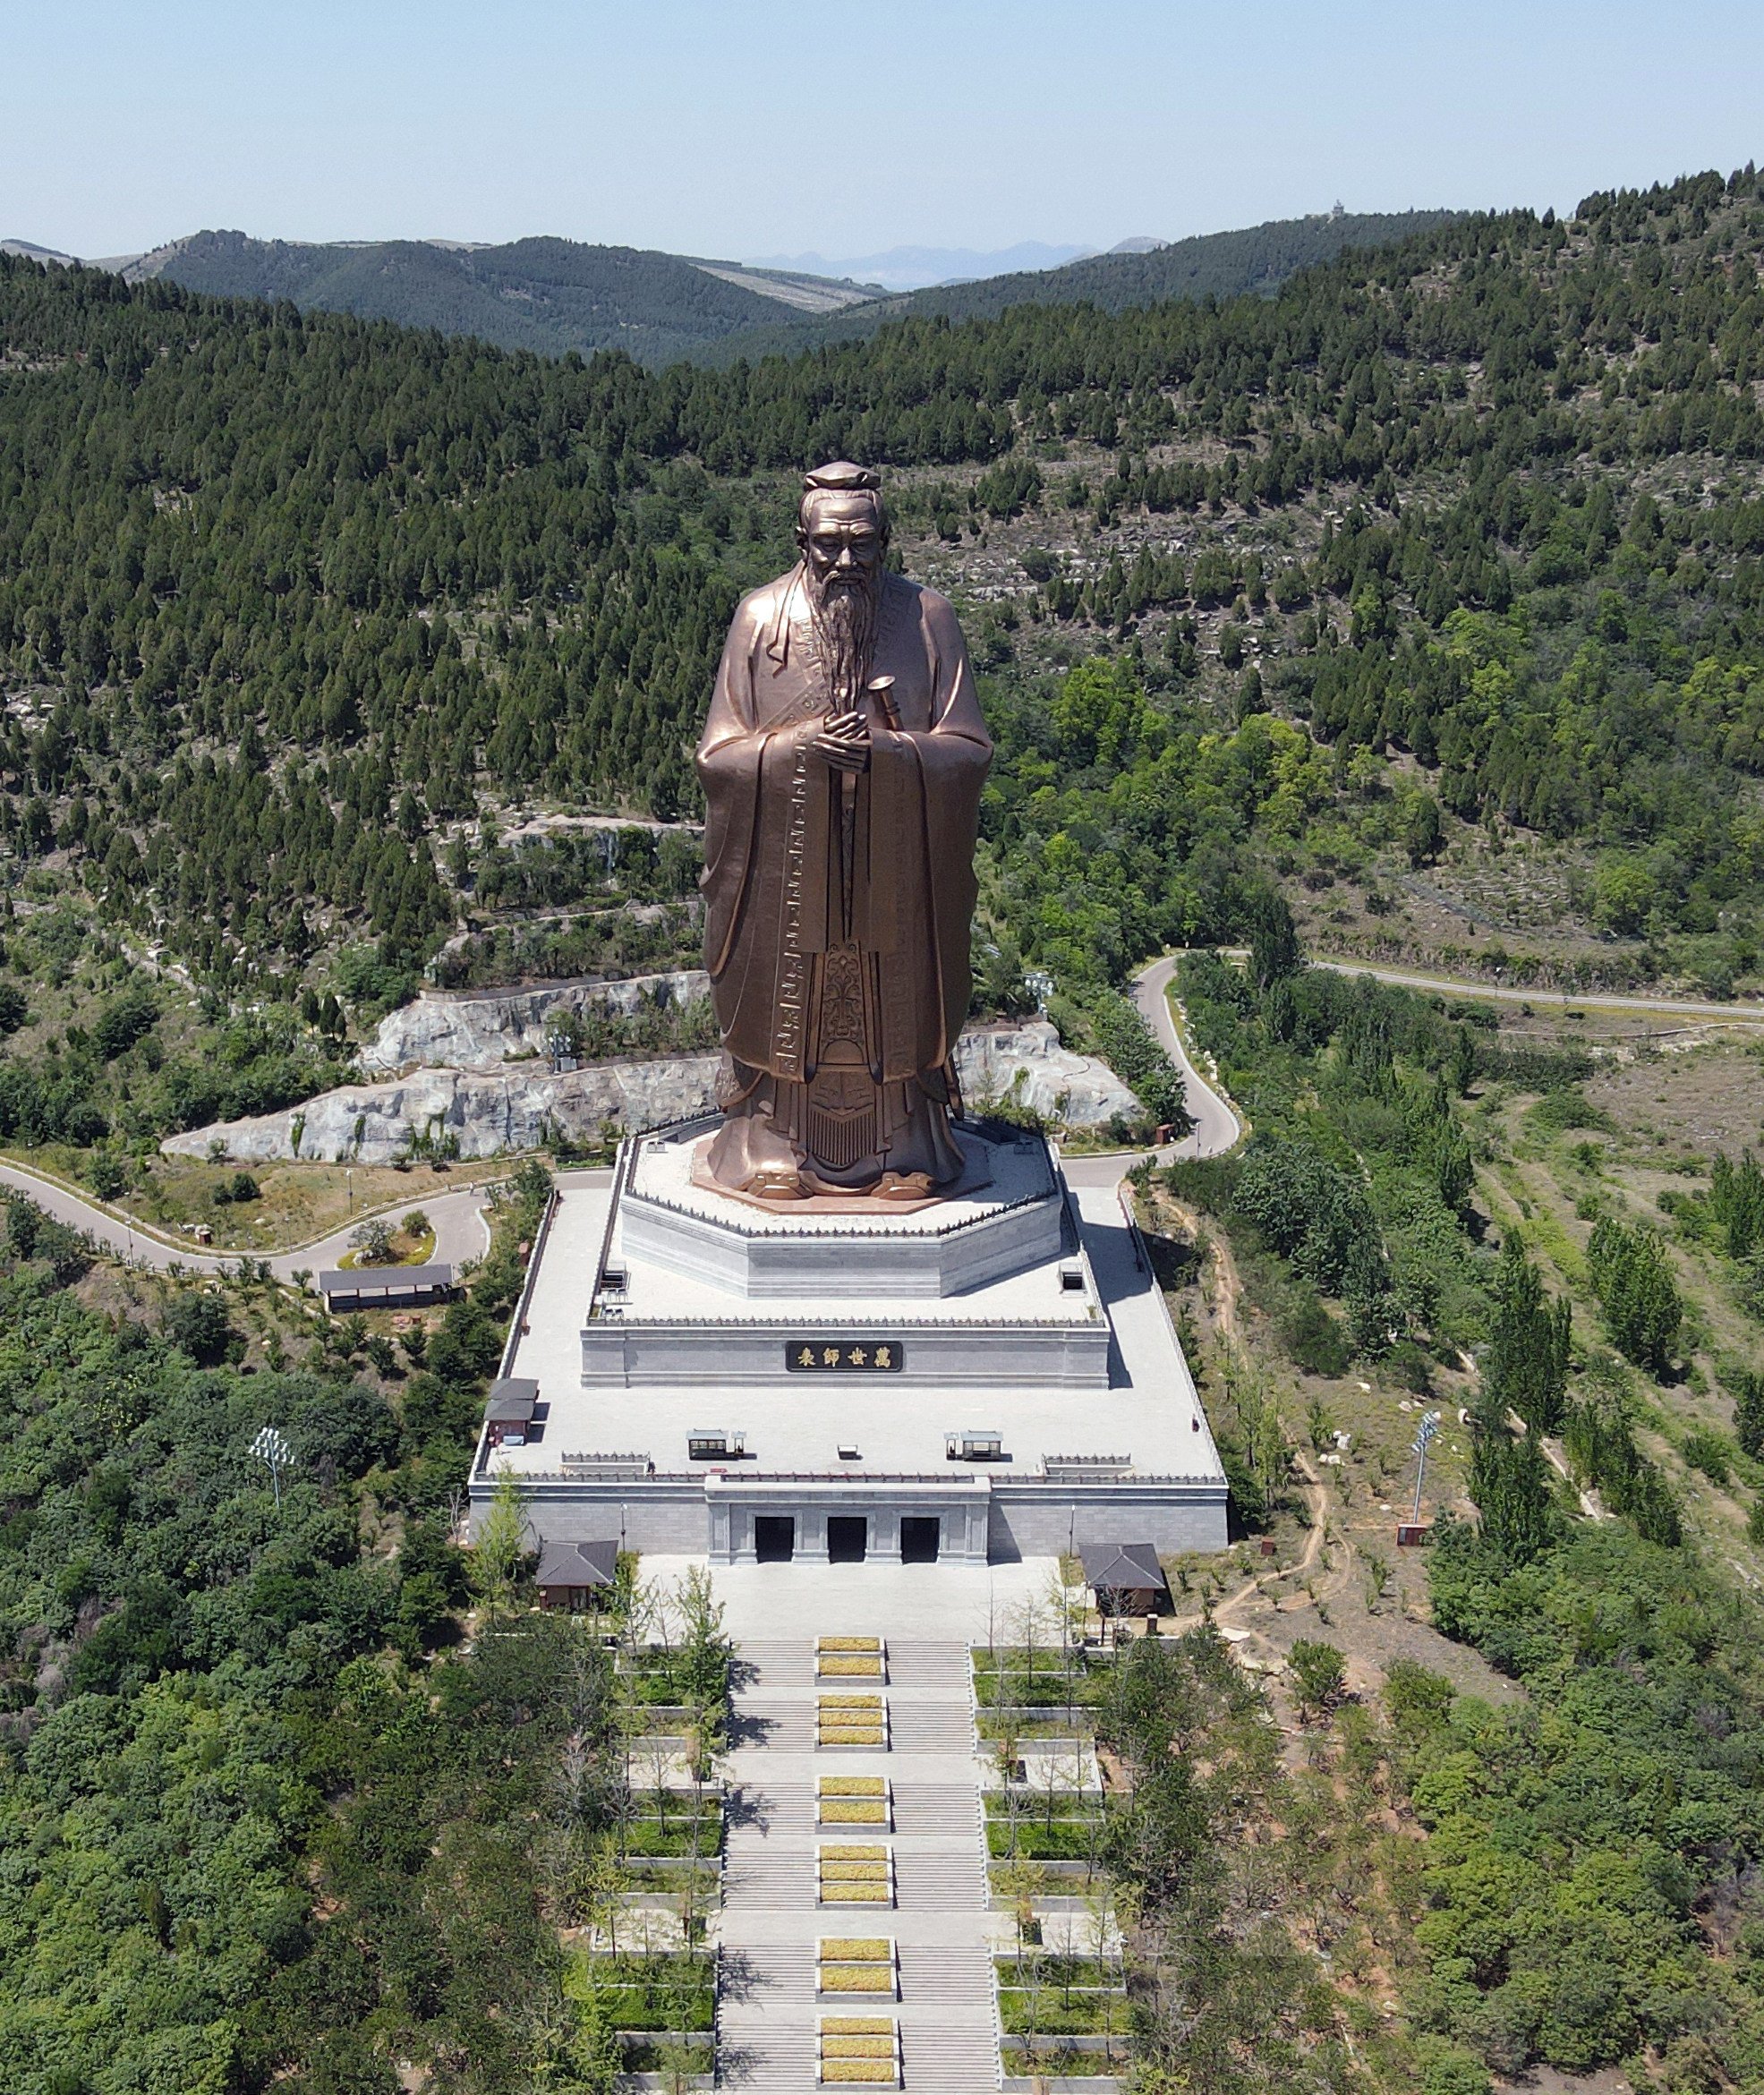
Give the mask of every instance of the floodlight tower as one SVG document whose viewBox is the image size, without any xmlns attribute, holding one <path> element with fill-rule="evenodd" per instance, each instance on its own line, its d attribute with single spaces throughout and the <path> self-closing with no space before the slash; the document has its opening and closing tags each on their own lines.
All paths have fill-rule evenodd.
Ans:
<svg viewBox="0 0 1764 2095">
<path fill-rule="evenodd" d="M 1437 1410 L 1426 1413 L 1419 1422 L 1411 1450 L 1419 1457 L 1413 1514 L 1413 1522 L 1419 1524 L 1419 1520 L 1427 1450 L 1438 1433 L 1441 1422 L 1441 1415 Z"/>
<path fill-rule="evenodd" d="M 264 1462 L 269 1470 L 277 1509 L 281 1507 L 281 1476 L 283 1469 L 292 1466 L 294 1454 L 291 1445 L 281 1429 L 274 1426 L 264 1426 L 251 1443 L 249 1452 L 254 1458 Z"/>
</svg>

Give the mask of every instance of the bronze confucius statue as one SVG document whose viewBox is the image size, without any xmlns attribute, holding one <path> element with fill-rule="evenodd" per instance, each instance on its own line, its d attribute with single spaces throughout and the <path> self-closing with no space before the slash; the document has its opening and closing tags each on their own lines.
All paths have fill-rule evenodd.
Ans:
<svg viewBox="0 0 1764 2095">
<path fill-rule="evenodd" d="M 731 625 L 696 761 L 706 797 L 705 956 L 726 1055 L 719 1097 L 727 1116 L 708 1153 L 709 1175 L 725 1190 L 775 1200 L 832 1195 L 918 1199 L 962 1178 L 965 1161 L 950 1128 L 960 1103 L 950 1056 L 969 1001 L 973 863 L 980 794 L 992 755 L 960 629 L 946 599 L 886 570 L 889 523 L 874 471 L 839 462 L 806 475 L 798 514 L 798 565 L 741 601 Z"/>
</svg>

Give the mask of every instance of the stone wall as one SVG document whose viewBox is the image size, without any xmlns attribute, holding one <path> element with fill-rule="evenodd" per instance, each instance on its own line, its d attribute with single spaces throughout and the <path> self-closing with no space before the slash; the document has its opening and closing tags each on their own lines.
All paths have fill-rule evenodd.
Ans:
<svg viewBox="0 0 1764 2095">
<path fill-rule="evenodd" d="M 214 1125 L 169 1137 L 160 1145 L 166 1154 L 202 1156 L 218 1140 L 229 1157 L 246 1163 L 292 1157 L 380 1165 L 407 1153 L 413 1140 L 439 1143 L 456 1137 L 462 1159 L 541 1148 L 558 1132 L 579 1143 L 592 1140 L 608 1120 L 627 1131 L 652 1128 L 711 1111 L 718 1058 L 712 1054 L 612 1062 L 553 1075 L 543 1061 L 506 1062 L 499 1049 L 490 1067 L 420 1068 L 405 1076 L 340 1087 L 284 1111 Z M 1008 1097 L 1069 1127 L 1104 1127 L 1116 1113 L 1139 1114 L 1138 1101 L 1104 1064 L 1065 1051 L 1046 1021 L 970 1031 L 959 1043 L 956 1060 L 970 1111 Z M 419 1023 L 477 1054 L 488 1054 L 491 1042 L 524 1038 L 527 1026 L 544 1022 L 526 1003 L 552 992 L 538 991 L 491 999 L 424 998 L 392 1018 L 429 1012 Z M 373 1051 L 389 1054 L 422 1035 L 413 1018 L 404 1033 L 388 1035 L 387 1020 Z M 649 984 L 694 984 L 703 976 L 648 977 Z M 572 985 L 572 989 L 637 989 L 629 984 Z"/>
</svg>

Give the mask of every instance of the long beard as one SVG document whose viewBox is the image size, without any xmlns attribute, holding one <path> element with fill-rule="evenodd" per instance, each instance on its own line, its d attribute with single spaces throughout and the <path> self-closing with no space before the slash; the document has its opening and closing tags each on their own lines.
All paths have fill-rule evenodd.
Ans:
<svg viewBox="0 0 1764 2095">
<path fill-rule="evenodd" d="M 812 571 L 807 575 L 807 594 L 816 642 L 827 685 L 827 709 L 831 713 L 857 710 L 869 676 L 878 624 L 882 575 L 880 570 L 852 583 L 835 579 L 818 583 Z"/>
</svg>

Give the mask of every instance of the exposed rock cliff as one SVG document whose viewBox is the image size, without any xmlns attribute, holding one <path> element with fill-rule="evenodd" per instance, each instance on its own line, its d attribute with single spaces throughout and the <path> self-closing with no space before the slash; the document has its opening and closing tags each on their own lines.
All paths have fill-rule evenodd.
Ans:
<svg viewBox="0 0 1764 2095">
<path fill-rule="evenodd" d="M 561 1012 L 595 1009 L 630 1015 L 648 1004 L 682 1006 L 709 994 L 709 978 L 703 971 L 690 970 L 606 982 L 575 981 L 519 990 L 457 994 L 428 992 L 387 1017 L 360 1058 L 364 1069 L 379 1075 L 410 1069 L 500 1069 L 509 1060 L 543 1053 L 549 1026 Z"/>
<path fill-rule="evenodd" d="M 559 1133 L 577 1141 L 592 1140 L 609 1120 L 625 1130 L 640 1130 L 711 1110 L 717 1059 L 714 1054 L 601 1064 L 554 1076 L 541 1061 L 505 1064 L 487 1068 L 421 1069 L 398 1078 L 340 1087 L 288 1111 L 217 1125 L 169 1137 L 161 1146 L 169 1154 L 204 1155 L 216 1139 L 239 1162 L 264 1162 L 290 1156 L 384 1164 L 418 1146 L 452 1146 L 466 1159 L 541 1147 Z M 1048 1118 L 1076 1127 L 1103 1126 L 1116 1113 L 1138 1114 L 1138 1101 L 1104 1064 L 1063 1050 L 1052 1026 L 1039 1020 L 964 1035 L 956 1059 L 969 1108 L 977 1111 L 1009 1096 Z M 526 1037 L 510 1028 L 538 1023 L 542 1043 L 544 1011 L 531 1015 L 515 1008 L 552 992 L 539 991 L 494 999 L 427 998 L 394 1018 L 425 1010 L 458 1040 L 485 1043 Z M 388 1053 L 418 1035 L 411 1031 L 388 1037 L 388 1020 L 373 1052 Z M 690 975 L 655 979 L 691 985 L 703 981 Z M 469 1024 L 457 1015 L 466 1008 L 481 1016 Z M 490 1004 L 507 1008 L 507 1018 L 483 1009 Z"/>
</svg>

